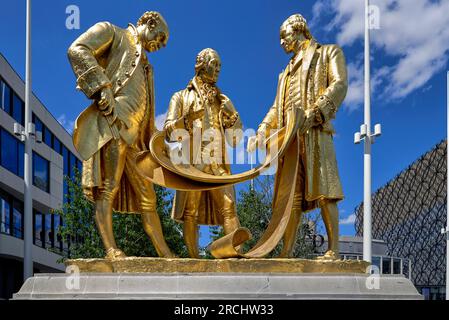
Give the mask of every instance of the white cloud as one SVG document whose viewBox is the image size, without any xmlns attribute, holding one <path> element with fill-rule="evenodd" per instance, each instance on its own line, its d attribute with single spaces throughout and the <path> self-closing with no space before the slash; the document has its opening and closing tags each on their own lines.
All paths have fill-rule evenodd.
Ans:
<svg viewBox="0 0 449 320">
<path fill-rule="evenodd" d="M 353 111 L 357 109 L 361 104 L 364 100 L 364 77 L 363 66 L 360 61 L 356 63 L 348 63 L 347 67 L 348 73 L 348 77 L 349 85 L 347 94 L 345 99 L 344 106 L 348 111 Z"/>
<path fill-rule="evenodd" d="M 383 97 L 391 99 L 402 99 L 414 91 L 425 86 L 432 77 L 446 66 L 449 58 L 449 14 L 449 1 L 421 0 L 408 1 L 388 0 L 374 0 L 370 3 L 380 8 L 380 29 L 371 31 L 373 50 L 381 50 L 376 53 L 376 57 L 381 58 L 384 54 L 395 59 L 391 65 L 386 65 L 378 70 L 373 70 L 373 84 L 383 84 L 383 90 L 379 94 Z M 333 18 L 324 28 L 328 33 L 337 30 L 335 37 L 337 43 L 343 46 L 350 46 L 364 37 L 364 1 L 344 0 L 320 0 L 314 5 L 312 25 L 322 25 L 321 17 L 325 7 L 333 14 Z M 357 64 L 349 65 L 350 87 L 347 100 L 350 109 L 360 103 L 363 96 L 363 71 L 356 68 Z"/>
<path fill-rule="evenodd" d="M 354 224 L 356 219 L 356 215 L 354 214 L 352 214 L 347 217 L 342 219 L 340 219 L 340 225 L 352 225 Z"/>
<path fill-rule="evenodd" d="M 157 130 L 162 131 L 163 129 L 164 124 L 166 119 L 167 114 L 166 113 L 162 113 L 164 114 L 157 115 L 155 119 L 155 123 Z"/>
<path fill-rule="evenodd" d="M 61 114 L 57 119 L 57 120 L 65 129 L 65 130 L 71 134 L 72 134 L 75 122 L 75 121 L 67 119 L 66 114 Z"/>
</svg>

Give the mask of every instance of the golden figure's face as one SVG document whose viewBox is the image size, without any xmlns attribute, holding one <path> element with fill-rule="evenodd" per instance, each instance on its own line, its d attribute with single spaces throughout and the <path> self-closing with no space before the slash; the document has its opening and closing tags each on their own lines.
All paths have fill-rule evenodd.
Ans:
<svg viewBox="0 0 449 320">
<path fill-rule="evenodd" d="M 216 83 L 218 80 L 219 75 L 221 68 L 221 61 L 219 56 L 215 54 L 211 58 L 207 64 L 205 64 L 199 73 L 203 80 L 210 83 Z"/>
<path fill-rule="evenodd" d="M 163 23 L 152 30 L 151 31 L 149 27 L 145 27 L 142 35 L 142 39 L 145 49 L 150 52 L 154 52 L 158 50 L 167 45 L 169 34 L 168 29 Z"/>
<path fill-rule="evenodd" d="M 291 53 L 295 52 L 296 48 L 299 48 L 299 46 L 302 42 L 306 40 L 306 38 L 302 32 L 295 31 L 291 24 L 287 23 L 283 24 L 280 30 L 280 43 L 286 53 Z"/>
</svg>

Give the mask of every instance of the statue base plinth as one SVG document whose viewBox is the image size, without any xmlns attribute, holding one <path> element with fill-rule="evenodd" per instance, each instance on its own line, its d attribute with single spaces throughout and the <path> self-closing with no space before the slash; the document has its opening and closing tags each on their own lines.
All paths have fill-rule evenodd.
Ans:
<svg viewBox="0 0 449 320">
<path fill-rule="evenodd" d="M 215 300 L 230 299 L 368 299 L 422 299 L 410 281 L 402 276 L 379 276 L 374 280 L 367 274 L 357 274 L 339 273 L 327 274 L 305 273 L 298 274 L 246 273 L 168 273 L 82 273 L 80 274 L 38 274 L 27 280 L 18 293 L 14 295 L 13 299 L 18 300 L 31 299 L 35 300 L 50 299 L 79 300 L 98 299 L 149 299 L 153 300 L 176 299 L 200 300 L 211 299 Z"/>
<path fill-rule="evenodd" d="M 96 259 L 81 259 L 65 261 L 71 273 L 62 274 L 37 274 L 26 281 L 19 292 L 14 295 L 14 299 L 365 299 L 422 299 L 411 282 L 403 276 L 371 276 L 365 273 L 368 263 L 363 261 L 346 260 L 328 261 L 296 259 L 233 259 L 219 260 L 144 258 L 130 257 L 116 260 Z"/>
<path fill-rule="evenodd" d="M 104 272 L 111 273 L 365 273 L 370 263 L 354 260 L 338 260 L 331 261 L 299 259 L 194 259 L 135 257 L 128 257 L 113 260 L 103 259 L 81 259 L 67 260 L 65 263 L 67 267 L 74 266 L 78 268 L 81 273 L 100 273 Z"/>
</svg>

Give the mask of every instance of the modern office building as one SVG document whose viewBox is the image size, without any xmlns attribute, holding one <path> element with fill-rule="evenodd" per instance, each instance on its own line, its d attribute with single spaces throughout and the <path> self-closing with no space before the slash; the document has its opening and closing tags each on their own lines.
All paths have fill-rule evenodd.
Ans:
<svg viewBox="0 0 449 320">
<path fill-rule="evenodd" d="M 370 272 L 385 275 L 397 274 L 402 274 L 410 280 L 412 276 L 413 265 L 410 259 L 389 255 L 388 246 L 386 242 L 382 240 L 373 240 L 372 245 L 372 266 L 375 266 L 376 268 L 371 267 Z M 344 260 L 363 260 L 363 238 L 358 236 L 339 236 L 339 242 L 340 258 Z M 323 237 L 323 244 L 317 248 L 317 255 L 322 255 L 327 249 L 327 237 Z"/>
<path fill-rule="evenodd" d="M 441 299 L 445 298 L 446 242 L 446 236 L 440 232 L 446 225 L 447 213 L 446 209 L 447 191 L 446 159 L 447 141 L 442 141 L 412 164 L 405 170 L 372 195 L 372 229 L 374 238 L 383 240 L 387 246 L 387 255 L 409 259 L 412 265 L 411 280 L 417 288 L 426 299 Z M 356 231 L 358 236 L 363 235 L 363 202 L 356 210 Z"/>
<path fill-rule="evenodd" d="M 61 238 L 57 233 L 58 228 L 63 222 L 59 215 L 51 214 L 51 209 L 59 209 L 64 204 L 67 187 L 63 176 L 73 176 L 75 167 L 81 170 L 81 161 L 73 145 L 71 136 L 33 94 L 31 98 L 32 118 L 36 131 L 42 132 L 42 143 L 32 142 L 33 155 L 32 159 L 33 175 L 33 205 L 34 243 L 33 250 L 34 272 L 56 272 L 64 270 L 64 266 L 57 262 L 62 256 L 57 253 L 68 249 L 69 243 Z M 0 56 L 0 210 L 0 299 L 7 299 L 20 289 L 23 279 L 23 238 L 24 152 L 24 143 L 14 135 L 14 123 L 24 124 L 24 110 L 25 84 L 1 54 Z"/>
</svg>

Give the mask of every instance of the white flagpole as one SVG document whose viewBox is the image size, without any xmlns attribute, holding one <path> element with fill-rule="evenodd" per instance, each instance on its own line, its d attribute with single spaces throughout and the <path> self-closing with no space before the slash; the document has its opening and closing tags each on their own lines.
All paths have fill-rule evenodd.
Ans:
<svg viewBox="0 0 449 320">
<path fill-rule="evenodd" d="M 371 102 L 370 81 L 370 37 L 369 14 L 369 0 L 365 0 L 365 81 L 364 122 L 366 133 L 366 137 L 364 140 L 364 203 L 363 226 L 363 261 L 372 262 L 372 223 L 371 200 L 371 143 L 372 145 L 371 136 L 371 113 L 370 106 Z"/>
<path fill-rule="evenodd" d="M 32 197 L 32 152 L 31 139 L 34 133 L 31 127 L 32 117 L 30 102 L 31 94 L 31 0 L 26 0 L 26 73 L 25 78 L 26 82 L 25 95 L 25 128 L 24 132 L 25 136 L 24 174 L 24 260 L 23 271 L 24 281 L 33 276 L 33 259 L 32 255 L 33 237 L 33 220 Z"/>
<path fill-rule="evenodd" d="M 449 300 L 449 210 L 449 206 L 447 201 L 447 208 L 446 206 L 447 214 L 447 223 L 445 232 L 446 240 L 446 300 Z M 447 135 L 449 139 L 449 71 L 447 74 Z M 449 190 L 449 178 L 448 180 L 449 172 L 447 168 L 446 167 L 447 173 L 447 190 Z M 447 166 L 449 163 L 449 154 L 446 149 L 447 162 Z"/>
</svg>

